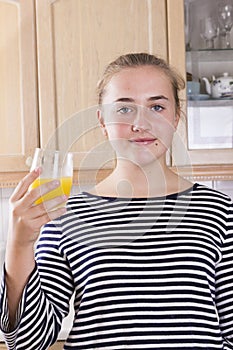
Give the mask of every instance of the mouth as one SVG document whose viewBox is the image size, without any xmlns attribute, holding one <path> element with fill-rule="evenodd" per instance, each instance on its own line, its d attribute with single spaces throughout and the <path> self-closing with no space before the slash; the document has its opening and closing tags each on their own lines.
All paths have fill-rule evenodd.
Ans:
<svg viewBox="0 0 233 350">
<path fill-rule="evenodd" d="M 155 138 L 137 138 L 139 139 L 134 139 L 129 141 L 131 142 L 138 145 L 148 145 L 153 144 L 158 140 Z"/>
</svg>

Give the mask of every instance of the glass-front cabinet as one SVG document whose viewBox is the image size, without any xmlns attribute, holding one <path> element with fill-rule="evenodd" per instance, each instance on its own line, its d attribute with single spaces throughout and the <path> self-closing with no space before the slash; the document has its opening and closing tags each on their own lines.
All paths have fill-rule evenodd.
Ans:
<svg viewBox="0 0 233 350">
<path fill-rule="evenodd" d="M 209 175 L 217 178 L 225 173 L 225 178 L 232 178 L 233 172 L 233 27 L 233 0 L 184 0 L 184 22 L 185 44 L 186 88 L 186 118 L 185 132 L 181 129 L 176 136 L 176 140 L 174 148 L 174 161 L 176 165 L 193 167 L 194 171 Z"/>
</svg>

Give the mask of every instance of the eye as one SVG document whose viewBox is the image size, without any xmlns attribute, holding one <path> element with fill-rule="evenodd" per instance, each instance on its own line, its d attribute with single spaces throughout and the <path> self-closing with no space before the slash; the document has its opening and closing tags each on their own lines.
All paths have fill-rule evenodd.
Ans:
<svg viewBox="0 0 233 350">
<path fill-rule="evenodd" d="M 129 113 L 133 111 L 133 109 L 127 106 L 121 106 L 123 107 L 119 107 L 117 110 L 117 112 L 121 114 L 125 114 Z"/>
<path fill-rule="evenodd" d="M 150 108 L 154 111 L 159 112 L 164 110 L 164 107 L 158 104 L 154 105 Z"/>
</svg>

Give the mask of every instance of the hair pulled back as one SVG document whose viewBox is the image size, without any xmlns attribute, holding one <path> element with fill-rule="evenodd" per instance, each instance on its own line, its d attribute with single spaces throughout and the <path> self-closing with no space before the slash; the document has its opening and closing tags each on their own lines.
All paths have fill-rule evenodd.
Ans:
<svg viewBox="0 0 233 350">
<path fill-rule="evenodd" d="M 99 82 L 97 86 L 98 102 L 101 106 L 103 99 L 104 94 L 106 86 L 114 75 L 124 69 L 129 68 L 134 68 L 144 66 L 152 66 L 161 69 L 167 76 L 170 80 L 173 90 L 176 106 L 177 109 L 180 109 L 179 91 L 185 87 L 185 82 L 181 75 L 174 70 L 166 61 L 154 55 L 146 53 L 131 53 L 122 55 L 112 62 L 106 67 L 102 78 Z"/>
</svg>

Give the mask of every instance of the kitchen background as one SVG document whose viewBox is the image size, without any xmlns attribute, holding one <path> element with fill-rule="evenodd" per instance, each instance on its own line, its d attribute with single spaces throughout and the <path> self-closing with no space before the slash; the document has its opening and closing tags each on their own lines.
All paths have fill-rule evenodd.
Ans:
<svg viewBox="0 0 233 350">
<path fill-rule="evenodd" d="M 82 179 L 86 190 L 93 185 L 97 171 L 100 180 L 114 167 L 114 160 L 98 129 L 94 127 L 94 115 L 96 102 L 95 86 L 107 62 L 123 53 L 145 51 L 154 53 L 166 59 L 179 70 L 193 88 L 185 91 L 182 96 L 184 102 L 182 119 L 168 161 L 171 167 L 193 181 L 202 183 L 224 192 L 233 198 L 233 117 L 233 77 L 233 39 L 232 20 L 233 0 L 27 0 L 0 0 L 0 122 L 2 127 L 0 133 L 0 264 L 2 267 L 4 257 L 8 217 L 8 200 L 19 179 L 28 171 L 34 149 L 39 146 L 44 147 L 54 142 L 61 148 L 66 148 L 75 135 L 79 134 L 78 141 L 73 144 L 70 150 L 75 153 L 75 182 L 72 192 L 78 192 L 78 176 Z M 220 26 L 217 11 L 219 2 L 228 7 L 228 22 L 225 27 Z M 111 161 L 107 163 L 103 160 L 100 168 L 93 148 L 96 143 L 102 144 L 103 148 L 97 151 Z M 64 324 L 59 338 L 65 339 L 72 317 L 72 313 Z M 213 74 L 217 79 L 217 84 L 220 92 L 217 96 L 212 93 Z M 222 95 L 223 73 L 229 73 L 225 82 L 228 95 Z M 83 161 L 88 153 L 93 155 L 86 165 Z M 230 31 L 230 42 L 226 44 L 226 31 Z M 203 32 L 201 23 L 207 18 Z M 209 81 L 210 92 L 206 83 L 203 77 Z M 64 125 L 68 126 L 61 132 Z"/>
</svg>

